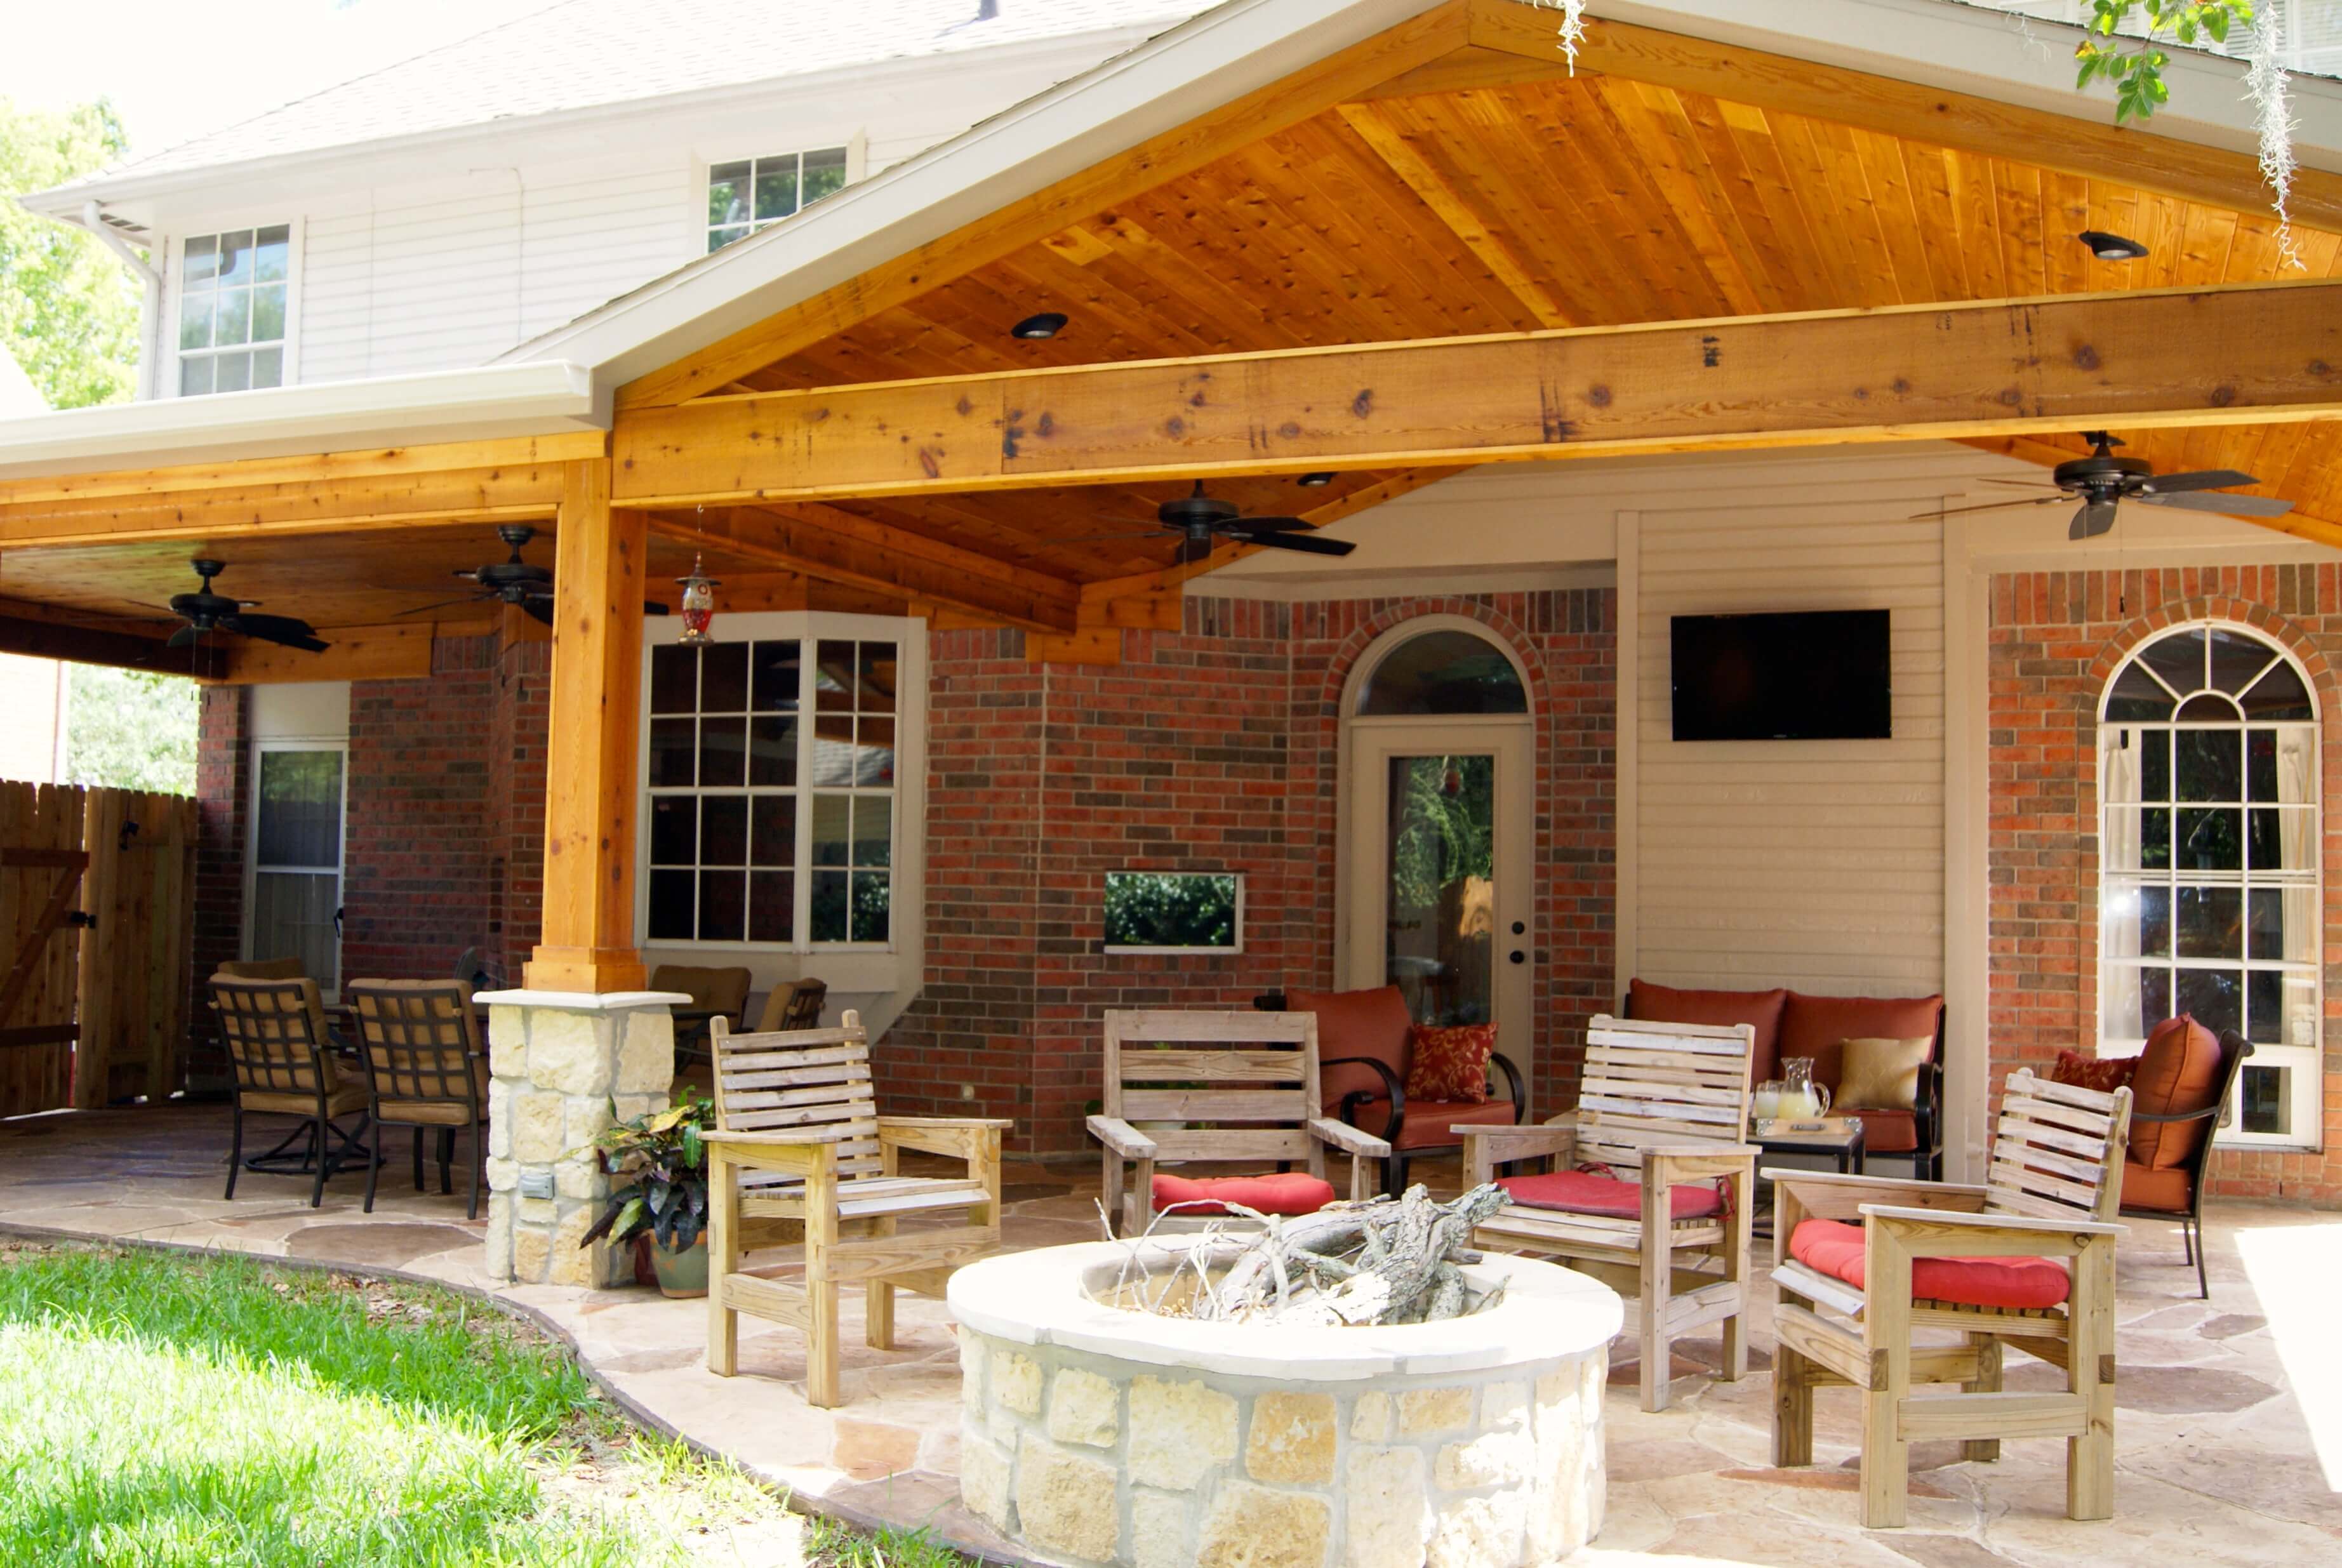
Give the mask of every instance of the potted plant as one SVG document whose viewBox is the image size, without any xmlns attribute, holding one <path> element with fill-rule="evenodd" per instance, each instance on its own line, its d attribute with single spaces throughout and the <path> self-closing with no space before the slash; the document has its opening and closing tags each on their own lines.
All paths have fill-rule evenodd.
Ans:
<svg viewBox="0 0 2342 1568">
<path fill-rule="evenodd" d="M 674 1298 L 706 1295 L 708 1267 L 705 1233 L 708 1207 L 706 1153 L 702 1135 L 713 1126 L 714 1102 L 694 1094 L 674 1102 L 666 1109 L 613 1124 L 593 1140 L 606 1171 L 632 1178 L 611 1194 L 609 1205 L 580 1241 L 586 1246 L 605 1237 L 622 1245 L 644 1238 L 661 1293 Z"/>
</svg>

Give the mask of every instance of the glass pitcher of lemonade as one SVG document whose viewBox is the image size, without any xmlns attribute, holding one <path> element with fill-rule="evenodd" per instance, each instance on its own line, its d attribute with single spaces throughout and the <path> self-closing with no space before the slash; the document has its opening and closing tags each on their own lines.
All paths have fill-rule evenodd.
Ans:
<svg viewBox="0 0 2342 1568">
<path fill-rule="evenodd" d="M 1830 1093 L 1827 1086 L 1813 1082 L 1813 1058 L 1793 1057 L 1785 1060 L 1783 1065 L 1786 1075 L 1779 1096 L 1777 1115 L 1789 1120 L 1814 1120 L 1827 1114 L 1830 1103 Z"/>
</svg>

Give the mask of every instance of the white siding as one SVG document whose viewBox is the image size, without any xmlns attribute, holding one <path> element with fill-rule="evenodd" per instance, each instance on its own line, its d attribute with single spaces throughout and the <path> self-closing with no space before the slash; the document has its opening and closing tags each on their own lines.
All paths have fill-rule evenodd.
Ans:
<svg viewBox="0 0 2342 1568">
<path fill-rule="evenodd" d="M 1767 499 L 1767 503 L 1641 514 L 1639 539 L 1639 829 L 1634 892 L 1638 974 L 1660 983 L 1793 988 L 1836 994 L 1926 994 L 1940 987 L 1943 964 L 1944 640 L 1941 528 L 1935 521 L 1897 522 L 1877 504 Z M 1876 608 L 1890 610 L 1893 738 L 1884 740 L 1677 744 L 1671 737 L 1669 618 L 1676 614 Z"/>
</svg>

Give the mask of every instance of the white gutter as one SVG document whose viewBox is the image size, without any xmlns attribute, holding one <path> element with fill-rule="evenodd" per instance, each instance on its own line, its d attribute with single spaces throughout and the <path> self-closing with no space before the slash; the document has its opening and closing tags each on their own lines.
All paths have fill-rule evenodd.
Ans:
<svg viewBox="0 0 2342 1568">
<path fill-rule="evenodd" d="M 139 397 L 143 400 L 157 396 L 157 366 L 160 356 L 159 325 L 162 312 L 163 275 L 104 219 L 101 204 L 94 198 L 83 204 L 80 225 L 93 234 L 142 281 L 142 307 L 140 329 Z"/>
<path fill-rule="evenodd" d="M 115 468 L 134 468 L 610 428 L 610 401 L 586 368 L 562 360 L 105 405 L 0 420 L 0 479 Z"/>
</svg>

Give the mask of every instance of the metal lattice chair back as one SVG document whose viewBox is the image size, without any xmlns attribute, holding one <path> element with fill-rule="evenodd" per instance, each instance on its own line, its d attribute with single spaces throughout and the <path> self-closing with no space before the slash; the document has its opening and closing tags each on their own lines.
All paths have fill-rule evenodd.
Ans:
<svg viewBox="0 0 2342 1568">
<path fill-rule="evenodd" d="M 222 1034 L 233 1064 L 239 1094 L 332 1094 L 336 1086 L 331 1043 L 322 1028 L 322 1010 L 313 980 L 258 981 L 215 977 L 210 983 Z"/>
<path fill-rule="evenodd" d="M 468 984 L 459 981 L 355 981 L 347 989 L 357 1016 L 364 1060 L 374 1095 L 384 1102 L 437 1102 L 465 1105 L 476 1114 L 480 1105 L 477 1066 L 481 1047 Z"/>
</svg>

